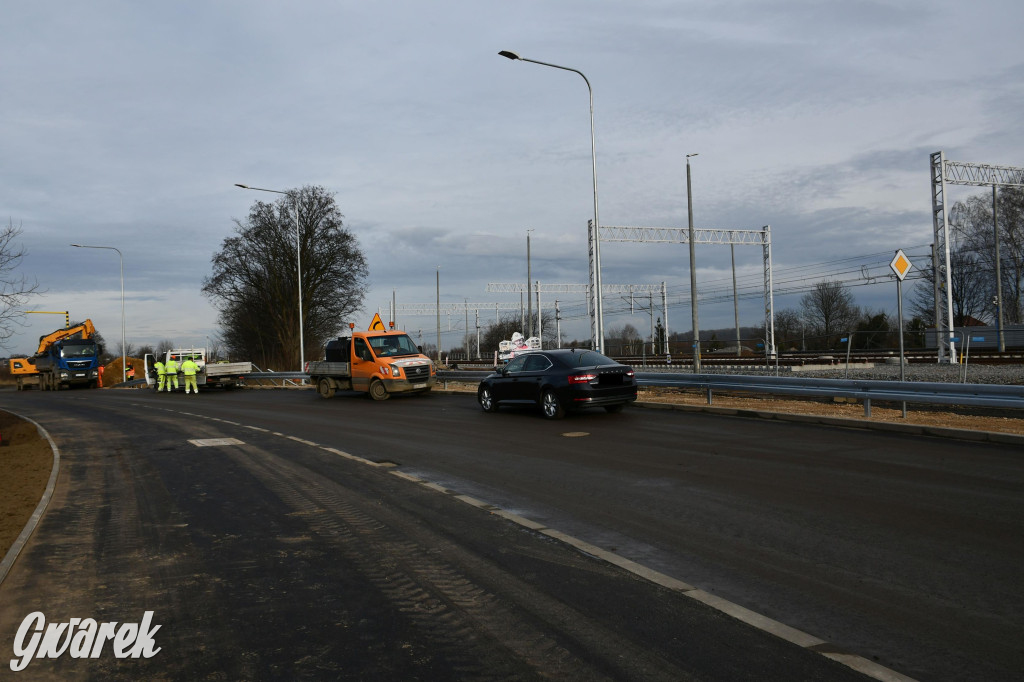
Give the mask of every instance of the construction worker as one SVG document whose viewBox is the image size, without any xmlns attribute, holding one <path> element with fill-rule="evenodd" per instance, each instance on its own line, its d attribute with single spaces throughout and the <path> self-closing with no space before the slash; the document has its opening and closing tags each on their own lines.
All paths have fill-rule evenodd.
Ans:
<svg viewBox="0 0 1024 682">
<path fill-rule="evenodd" d="M 178 364 L 172 355 L 165 364 L 166 382 L 166 390 L 169 392 L 178 388 L 178 381 L 177 377 L 178 369 Z"/>
<path fill-rule="evenodd" d="M 158 391 L 163 391 L 165 385 L 166 371 L 164 363 L 158 360 L 154 364 L 154 368 L 157 373 L 158 382 L 156 390 Z"/>
<path fill-rule="evenodd" d="M 196 375 L 200 368 L 191 355 L 185 359 L 181 366 L 181 369 L 184 375 L 184 390 L 188 395 L 190 386 L 197 395 L 198 389 Z"/>
<path fill-rule="evenodd" d="M 125 373 L 126 379 L 127 381 L 131 381 L 135 379 L 135 370 L 134 366 L 130 363 L 128 363 Z"/>
</svg>

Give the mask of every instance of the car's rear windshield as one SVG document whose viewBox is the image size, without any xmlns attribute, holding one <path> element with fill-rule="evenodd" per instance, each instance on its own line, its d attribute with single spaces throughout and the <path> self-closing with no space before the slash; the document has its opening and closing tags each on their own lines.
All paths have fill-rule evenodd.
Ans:
<svg viewBox="0 0 1024 682">
<path fill-rule="evenodd" d="M 563 360 L 571 366 L 578 367 L 586 367 L 618 364 L 616 361 L 595 351 L 584 350 L 586 351 L 579 351 L 563 356 Z"/>
</svg>

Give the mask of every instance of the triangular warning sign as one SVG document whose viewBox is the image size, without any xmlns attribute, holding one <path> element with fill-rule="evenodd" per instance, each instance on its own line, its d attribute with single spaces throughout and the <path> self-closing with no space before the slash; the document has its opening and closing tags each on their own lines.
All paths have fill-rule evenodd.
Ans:
<svg viewBox="0 0 1024 682">
<path fill-rule="evenodd" d="M 378 312 L 374 317 L 369 328 L 370 331 L 386 331 L 386 328 Z"/>
</svg>

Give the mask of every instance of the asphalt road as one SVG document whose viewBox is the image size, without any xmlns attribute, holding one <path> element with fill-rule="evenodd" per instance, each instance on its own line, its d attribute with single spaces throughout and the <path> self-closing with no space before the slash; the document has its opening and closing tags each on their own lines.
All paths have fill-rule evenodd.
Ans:
<svg viewBox="0 0 1024 682">
<path fill-rule="evenodd" d="M 376 403 L 352 394 L 325 401 L 304 390 L 161 395 L 142 390 L 0 394 L 0 406 L 40 421 L 59 444 L 64 461 L 56 495 L 32 541 L 0 589 L 0 652 L 12 652 L 14 631 L 28 613 L 41 609 L 54 622 L 74 617 L 135 622 L 152 609 L 162 652 L 152 659 L 36 660 L 18 677 L 460 679 L 864 679 L 817 652 L 854 653 L 916 679 L 1017 679 L 1024 666 L 1024 607 L 1019 568 L 1024 557 L 1024 473 L 1017 448 L 717 416 L 630 409 L 622 414 L 586 413 L 551 423 L 526 410 L 483 414 L 469 395 L 435 395 Z M 724 598 L 828 642 L 802 648 L 727 616 L 693 598 L 698 593 Z M 667 589 L 592 555 L 602 553 L 629 559 L 701 590 Z M 564 534 L 598 548 L 586 553 L 551 538 Z M 240 444 L 197 447 L 190 439 L 235 438 Z M 499 509 L 529 520 L 515 523 L 493 512 Z"/>
</svg>

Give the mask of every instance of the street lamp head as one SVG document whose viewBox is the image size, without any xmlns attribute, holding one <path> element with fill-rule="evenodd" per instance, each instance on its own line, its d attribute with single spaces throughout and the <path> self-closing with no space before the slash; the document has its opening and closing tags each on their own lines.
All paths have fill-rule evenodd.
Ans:
<svg viewBox="0 0 1024 682">
<path fill-rule="evenodd" d="M 511 51 L 503 50 L 498 53 L 499 55 L 507 58 L 511 60 L 521 60 L 522 58 L 516 53 Z"/>
<path fill-rule="evenodd" d="M 72 247 L 77 247 L 81 248 L 83 246 L 79 244 L 71 244 Z"/>
<path fill-rule="evenodd" d="M 246 185 L 238 183 L 235 183 L 235 186 L 238 187 L 246 189 L 248 189 L 250 188 Z"/>
<path fill-rule="evenodd" d="M 686 154 L 686 158 L 688 159 L 691 157 L 693 157 L 699 155 L 699 153 L 689 153 L 691 154 Z"/>
</svg>

